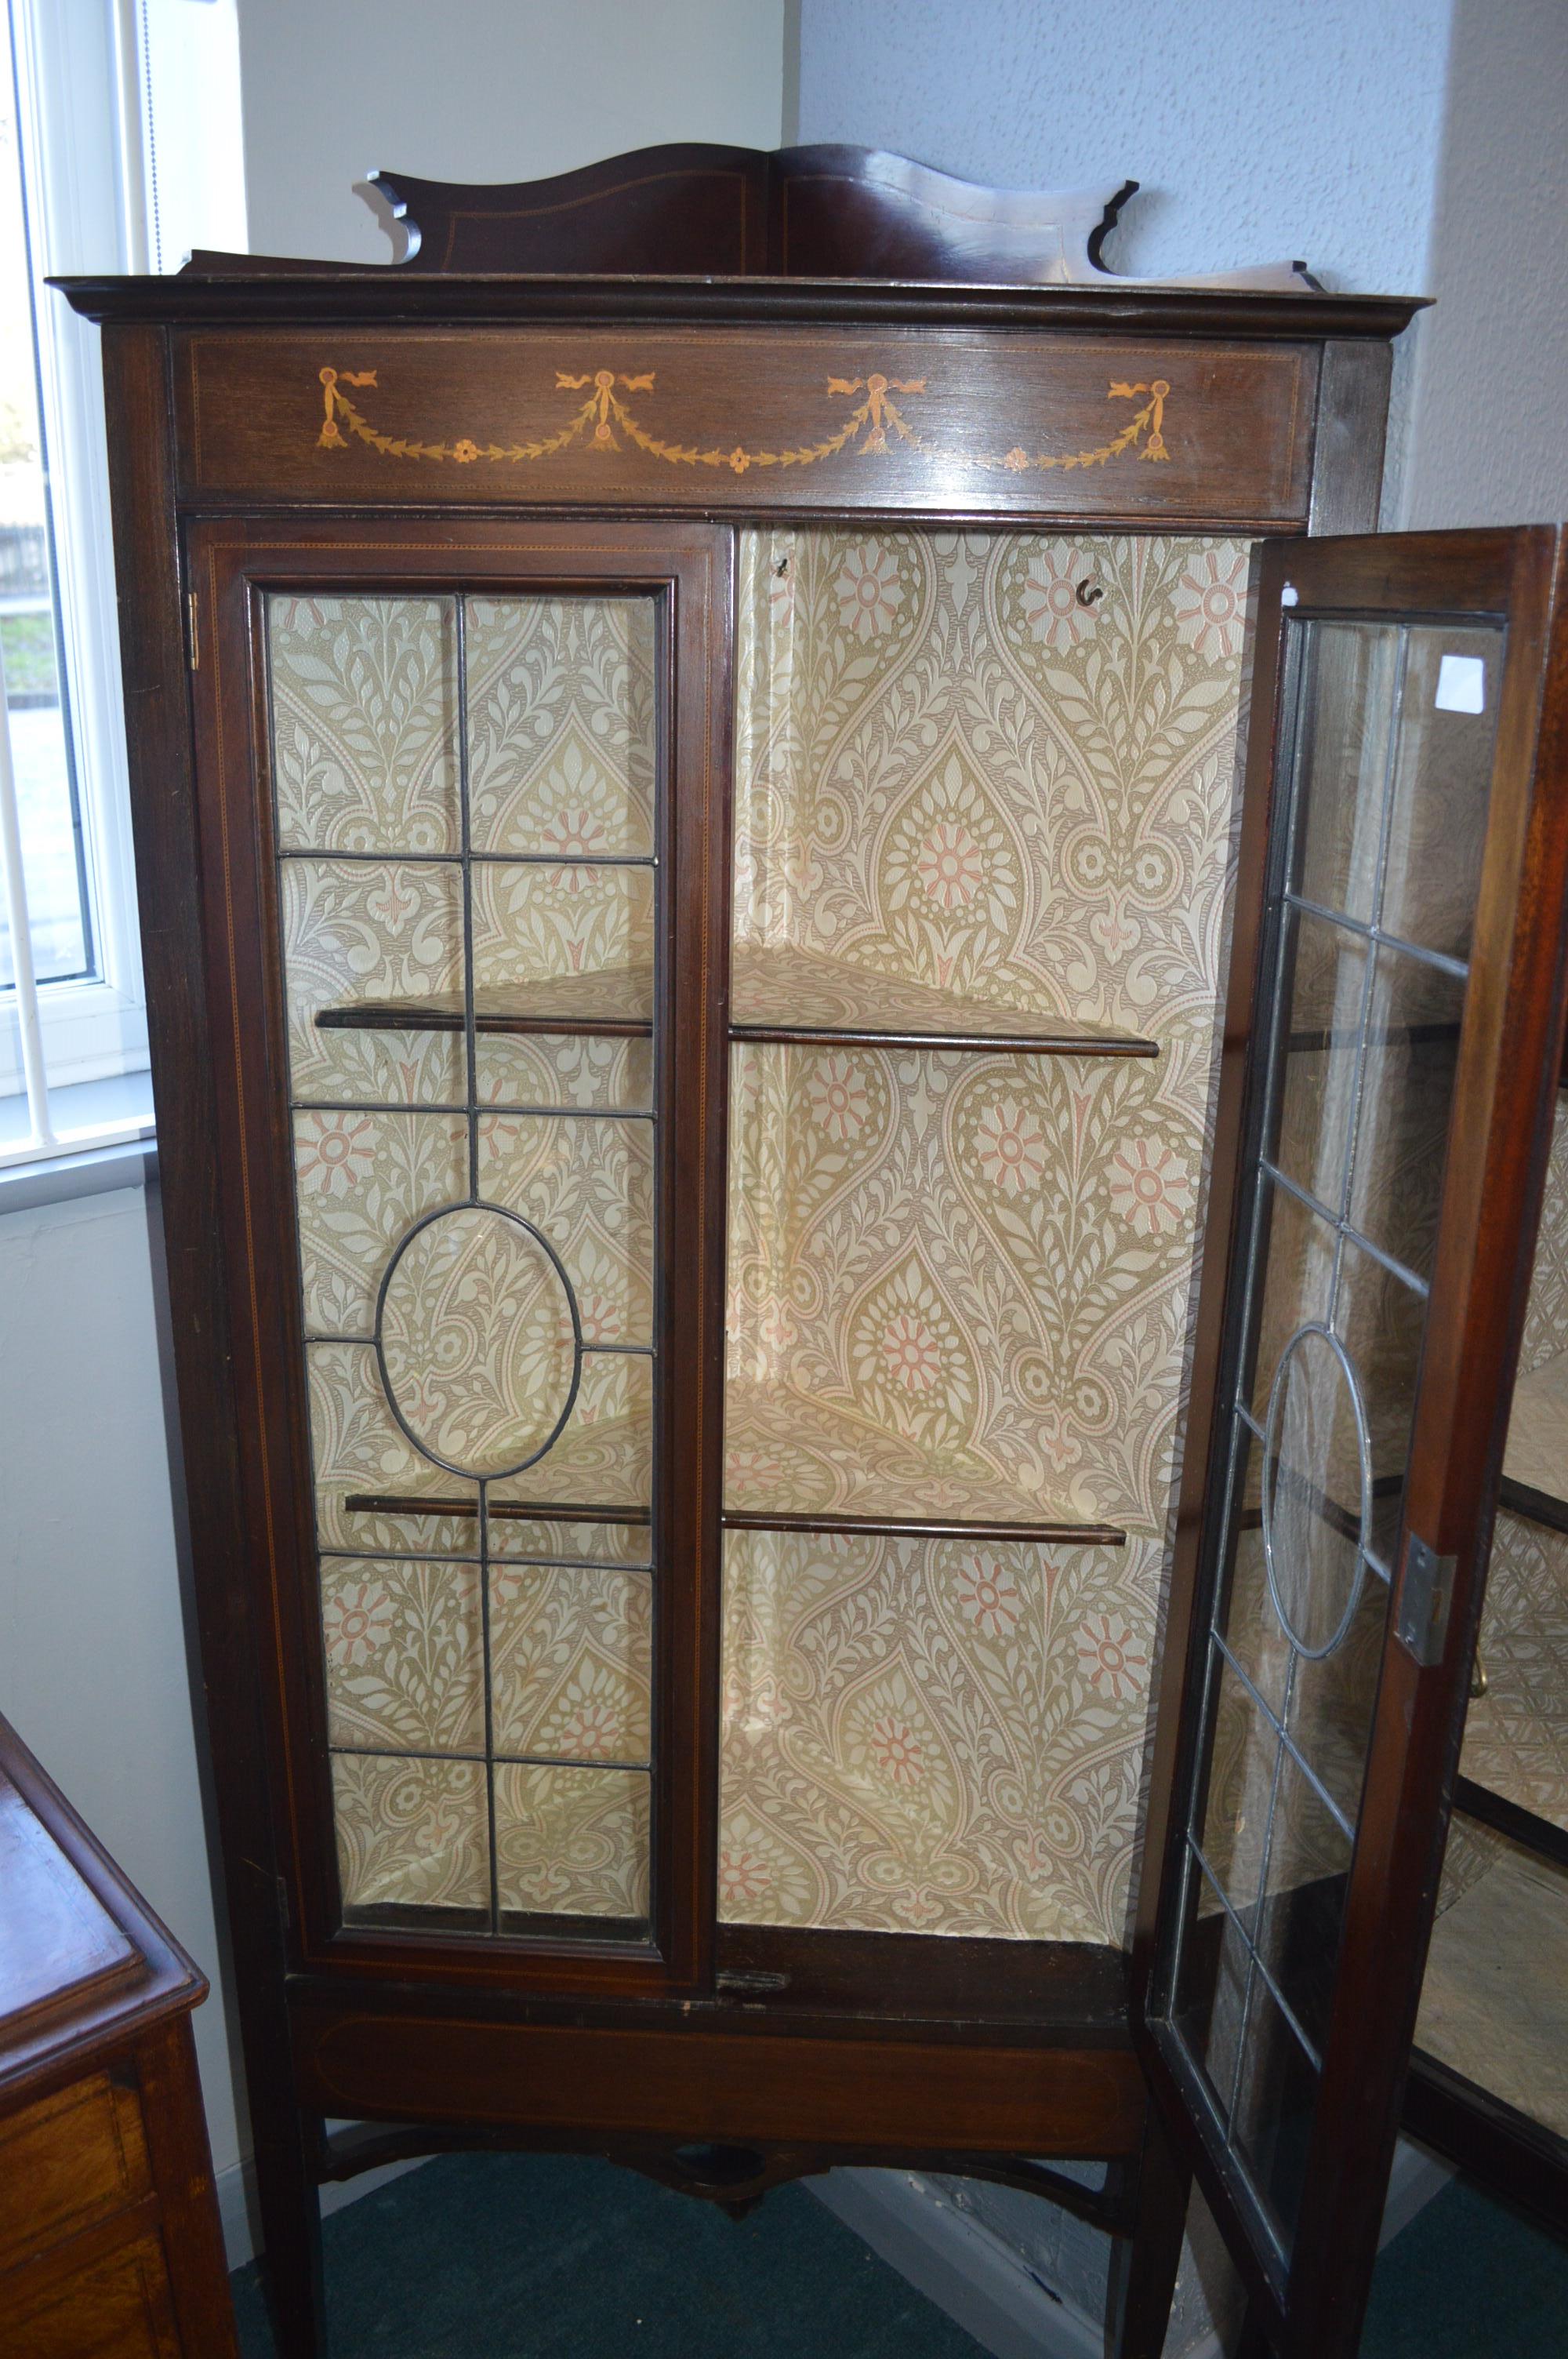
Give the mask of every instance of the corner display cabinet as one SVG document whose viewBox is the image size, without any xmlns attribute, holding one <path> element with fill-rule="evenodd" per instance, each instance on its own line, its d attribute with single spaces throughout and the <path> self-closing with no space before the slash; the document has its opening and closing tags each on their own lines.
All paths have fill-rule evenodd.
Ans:
<svg viewBox="0 0 1568 2359">
<path fill-rule="evenodd" d="M 185 1459 L 266 2247 L 287 2359 L 319 2359 L 319 2183 L 400 2155 L 480 2146 L 593 2151 L 740 2209 L 776 2181 L 852 2159 L 1001 2177 L 1085 2212 L 1119 2236 L 1109 2348 L 1154 2359 L 1195 2172 L 1245 2278 L 1254 2342 L 1299 2359 L 1354 2354 L 1416 2022 L 1521 1336 L 1562 1049 L 1567 810 L 1559 542 L 1547 529 L 1368 538 L 1376 522 L 1390 352 L 1411 302 L 1321 293 L 1293 266 L 1202 287 L 1118 282 L 1094 258 L 1115 203 L 986 193 L 863 151 L 676 148 L 512 190 L 382 183 L 418 232 L 415 260 L 381 270 L 200 257 L 179 277 L 69 284 L 104 334 L 131 762 Z M 1568 1342 L 1535 1324 L 1532 1370 Z"/>
</svg>

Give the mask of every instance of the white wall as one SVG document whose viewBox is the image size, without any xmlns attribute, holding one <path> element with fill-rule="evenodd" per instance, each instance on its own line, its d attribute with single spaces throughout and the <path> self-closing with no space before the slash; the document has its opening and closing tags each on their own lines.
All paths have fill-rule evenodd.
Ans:
<svg viewBox="0 0 1568 2359">
<path fill-rule="evenodd" d="M 1436 306 L 1422 324 L 1400 523 L 1407 528 L 1552 520 L 1568 516 L 1568 441 L 1563 427 L 1563 384 L 1568 383 L 1568 8 L 1563 0 L 1455 0 L 1447 108 L 1426 281 Z"/>
<path fill-rule="evenodd" d="M 978 0 L 935 7 L 923 0 L 801 0 L 799 137 L 886 145 L 979 180 L 1058 188 L 1129 175 L 1141 182 L 1106 252 L 1115 269 L 1168 275 L 1299 255 L 1333 288 L 1433 294 L 1437 304 L 1396 347 L 1385 521 L 1405 527 L 1558 518 L 1568 514 L 1568 465 L 1558 415 L 1568 354 L 1568 11 L 1563 0 L 1150 0 L 1115 20 L 1053 0 Z"/>
<path fill-rule="evenodd" d="M 423 0 L 240 0 L 248 206 L 252 251 L 365 261 L 390 260 L 389 240 L 353 188 L 372 168 L 398 168 L 420 178 L 505 182 L 553 173 L 650 143 L 686 138 L 771 147 L 781 142 L 786 0 L 471 0 L 453 13 Z"/>
<path fill-rule="evenodd" d="M 0 1219 L 0 1708 L 138 1888 L 206 1973 L 216 1980 L 214 1904 L 199 1787 L 155 1312 L 146 1201 L 139 1186 Z M 194 2017 L 215 2168 L 232 2168 L 240 2152 L 222 2007 L 216 1995 Z"/>
<path fill-rule="evenodd" d="M 1301 256 L 1334 288 L 1422 292 L 1426 231 L 1441 120 L 1449 0 L 1146 0 L 1122 10 L 1063 5 L 1063 0 L 801 0 L 800 138 L 890 146 L 938 168 L 986 182 L 1058 189 L 1130 176 L 1141 182 L 1107 257 L 1130 273 L 1169 274 Z"/>
</svg>

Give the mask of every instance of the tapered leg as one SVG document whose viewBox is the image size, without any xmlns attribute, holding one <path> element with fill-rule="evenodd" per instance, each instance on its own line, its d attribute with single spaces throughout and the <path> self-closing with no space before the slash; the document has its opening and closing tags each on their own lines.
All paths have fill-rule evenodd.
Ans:
<svg viewBox="0 0 1568 2359">
<path fill-rule="evenodd" d="M 294 2108 L 291 2094 L 286 2105 L 259 2109 L 252 2104 L 257 2190 L 265 2249 L 263 2272 L 278 2359 L 328 2359 L 319 2184 L 310 2165 L 308 2135 L 311 2126 Z"/>
<path fill-rule="evenodd" d="M 1106 2321 L 1106 2359 L 1159 2359 L 1163 2348 L 1184 2233 L 1192 2178 L 1165 2135 L 1156 2109 L 1151 2104 L 1139 2170 L 1132 2234 L 1113 2239 Z"/>
<path fill-rule="evenodd" d="M 1274 2347 L 1261 2325 L 1256 2307 L 1249 2304 L 1245 2316 L 1241 2332 L 1235 2354 L 1235 2359 L 1274 2359 Z"/>
</svg>

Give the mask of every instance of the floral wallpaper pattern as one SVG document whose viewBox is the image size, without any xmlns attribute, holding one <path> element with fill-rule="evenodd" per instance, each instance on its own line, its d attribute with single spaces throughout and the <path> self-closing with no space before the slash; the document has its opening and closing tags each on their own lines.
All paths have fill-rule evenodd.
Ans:
<svg viewBox="0 0 1568 2359">
<path fill-rule="evenodd" d="M 369 1337 L 373 1331 L 375 1293 L 391 1251 L 415 1220 L 465 1193 L 467 1179 L 467 1125 L 461 1116 L 390 1112 L 367 1107 L 363 1110 L 303 1110 L 294 1115 L 297 1199 L 306 1328 L 312 1334 Z"/>
<path fill-rule="evenodd" d="M 520 1213 L 547 1235 L 564 1263 L 577 1298 L 586 1343 L 648 1344 L 652 1339 L 654 1221 L 654 1131 L 646 1122 L 482 1116 L 478 1125 L 480 1188 L 486 1199 Z"/>
<path fill-rule="evenodd" d="M 727 1549 L 721 1910 L 732 1919 L 1121 1940 L 1215 1074 L 1217 988 L 1225 922 L 1248 551 L 1243 544 L 1149 538 L 799 531 L 744 536 L 738 669 L 736 924 L 739 945 L 832 963 L 847 1002 L 884 981 L 1153 1039 L 1152 1060 L 741 1044 L 732 1052 L 728 1504 L 767 1512 L 789 1503 L 873 1513 L 884 1499 L 1121 1526 L 1127 1547 L 992 1550 L 1020 1603 L 1011 1669 L 999 1669 L 996 1631 L 956 1603 L 960 1543 L 731 1536 Z"/>
<path fill-rule="evenodd" d="M 1568 1888 L 1562 1867 L 1456 1814 L 1453 1820 L 1439 1901 L 1422 1984 L 1415 2042 L 1424 2051 L 1562 2138 L 1568 2137 Z"/>
<path fill-rule="evenodd" d="M 484 1909 L 489 1902 L 485 1772 L 483 1763 L 448 1759 L 405 1759 L 336 1752 L 332 1770 L 341 1882 L 345 1912 L 351 1914 L 391 1906 Z"/>
<path fill-rule="evenodd" d="M 738 1027 L 834 1029 L 849 1032 L 874 1028 L 920 1036 L 950 1037 L 957 1031 L 995 1038 L 1040 1029 L 1036 1011 L 1020 1011 L 989 999 L 846 963 L 796 946 L 742 940 L 734 944 L 731 967 L 732 1021 Z M 1105 1028 L 1055 1014 L 1049 1021 L 1054 1036 L 1064 1038 L 1104 1039 Z"/>
<path fill-rule="evenodd" d="M 296 597 L 276 594 L 268 600 L 273 770 L 279 842 L 285 850 L 436 853 L 455 852 L 460 842 L 456 617 L 452 600 L 434 597 Z"/>
<path fill-rule="evenodd" d="M 651 1012 L 656 761 L 654 608 L 650 599 L 468 598 L 461 628 L 453 599 L 272 597 L 268 615 L 280 900 L 329 1716 L 344 1907 L 362 1919 L 392 1908 L 444 1908 L 481 1924 L 498 1908 L 639 1920 L 648 1909 L 648 1777 L 650 1745 L 653 1370 L 653 1306 L 654 1136 L 648 1121 L 560 1117 L 653 1110 L 651 1040 L 479 1031 L 471 1136 L 462 1007 L 469 932 L 477 1013 Z M 569 1395 L 574 1337 L 561 1277 L 524 1222 L 549 1239 L 578 1297 L 585 1353 L 571 1417 L 546 1460 L 507 1474 L 546 1435 Z M 319 1020 L 369 1001 L 413 1004 L 396 1029 Z M 465 713 L 472 877 L 465 910 L 460 733 Z M 430 1512 L 351 1507 L 351 1497 L 391 1493 Z M 379 1308 L 386 1381 L 416 1449 L 390 1408 L 373 1346 Z M 497 1210 L 469 1206 L 470 1145 L 480 1196 Z"/>
<path fill-rule="evenodd" d="M 654 884 L 651 869 L 633 866 L 555 866 L 501 861 L 478 864 L 472 869 L 474 973 L 476 992 L 482 993 L 579 973 L 639 968 L 651 973 L 653 964 Z"/>
<path fill-rule="evenodd" d="M 649 1111 L 653 1103 L 652 1042 L 648 1039 L 481 1033 L 476 1040 L 477 1095 L 481 1103 L 568 1109 Z"/>
<path fill-rule="evenodd" d="M 1039 1939 L 1106 1940 L 1124 1912 L 1151 1655 L 1148 1636 L 1160 1551 L 1119 1552 L 969 1541 L 742 1532 L 727 1536 L 723 1701 L 726 1769 L 719 1865 L 720 1914 L 730 1920 Z"/>
<path fill-rule="evenodd" d="M 482 1479 L 512 1473 L 546 1448 L 568 1413 L 578 1358 L 567 1288 L 536 1234 L 501 1211 L 483 1203 L 448 1205 L 406 1236 L 389 1266 L 381 1309 L 382 1375 L 390 1399 L 418 1446 L 438 1462 Z"/>
<path fill-rule="evenodd" d="M 495 1571 L 491 1603 L 496 1750 L 568 1759 L 647 1763 L 651 1741 L 652 1585 L 645 1573 L 506 1566 Z"/>
<path fill-rule="evenodd" d="M 478 1571 L 474 1565 L 395 1559 L 325 1557 L 321 1566 L 321 1604 L 329 1691 L 329 1733 L 332 1743 L 364 1750 L 483 1754 L 483 1673 Z"/>
<path fill-rule="evenodd" d="M 1503 1509 L 1495 1525 L 1478 1649 L 1487 1677 L 1487 1693 L 1469 1703 L 1461 1763 L 1463 1774 L 1568 1830 L 1568 1536 Z M 1532 1487 L 1560 1496 L 1568 1386 L 1568 1116 L 1560 1102 L 1550 1156 L 1503 1473 Z"/>
<path fill-rule="evenodd" d="M 649 1909 L 650 1780 L 644 1773 L 615 1768 L 546 1768 L 499 1764 L 494 1773 L 498 1891 L 503 1910 L 642 1920 Z"/>
<path fill-rule="evenodd" d="M 657 735 L 654 702 L 655 622 L 652 598 L 470 598 L 466 633 L 470 807 L 473 845 L 476 851 L 645 855 L 653 852 Z"/>
<path fill-rule="evenodd" d="M 1531 1374 L 1568 1351 L 1568 1102 L 1561 1097 L 1550 1149 L 1539 1233 L 1519 1360 L 1520 1375 Z"/>
<path fill-rule="evenodd" d="M 1503 1508 L 1495 1524 L 1478 1647 L 1487 1683 L 1486 1694 L 1469 1702 L 1461 1763 L 1464 1775 L 1568 1830 L 1568 1536 Z M 1558 1497 L 1563 1493 L 1563 1436 L 1568 1428 L 1568 1112 L 1561 1097 L 1551 1147 L 1504 1467 L 1504 1475 Z"/>
<path fill-rule="evenodd" d="M 292 1094 L 297 1101 L 329 1100 L 380 1104 L 461 1103 L 465 1095 L 462 1035 L 456 1031 L 340 1029 L 319 1026 L 319 1014 L 353 1000 L 413 1001 L 457 992 L 462 980 L 462 917 L 460 871 L 452 864 L 334 861 L 303 856 L 284 859 L 279 869 Z"/>
<path fill-rule="evenodd" d="M 1503 1510 L 1496 1521 L 1479 1648 L 1487 1680 L 1486 1694 L 1469 1702 L 1461 1763 L 1461 1773 L 1568 1831 L 1568 1536 Z"/>
</svg>

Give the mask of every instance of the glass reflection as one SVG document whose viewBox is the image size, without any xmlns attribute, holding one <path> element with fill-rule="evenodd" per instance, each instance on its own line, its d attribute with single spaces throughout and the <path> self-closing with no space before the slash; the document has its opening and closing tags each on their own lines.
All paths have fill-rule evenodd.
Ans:
<svg viewBox="0 0 1568 2359">
<path fill-rule="evenodd" d="M 1233 1432 L 1229 1499 L 1217 1569 L 1205 1730 L 1172 1998 L 1174 2027 L 1209 2092 L 1215 2118 L 1282 2259 L 1292 2245 L 1335 1978 L 1398 1549 L 1465 1000 L 1466 971 L 1484 847 L 1500 637 L 1495 630 L 1309 621 L 1287 625 L 1299 662 L 1281 870 L 1270 902 L 1276 986 L 1241 1234 L 1248 1239 L 1244 1321 L 1229 1343 Z"/>
</svg>

